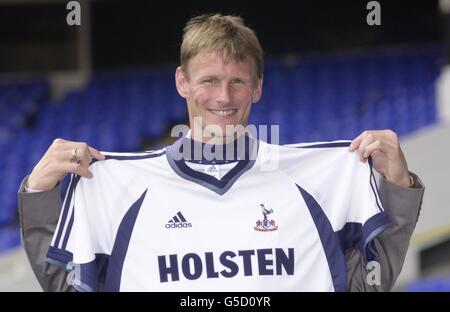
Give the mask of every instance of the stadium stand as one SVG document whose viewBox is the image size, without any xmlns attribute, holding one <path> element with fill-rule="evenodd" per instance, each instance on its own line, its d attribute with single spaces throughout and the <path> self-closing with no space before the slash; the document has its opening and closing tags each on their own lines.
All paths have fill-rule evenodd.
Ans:
<svg viewBox="0 0 450 312">
<path fill-rule="evenodd" d="M 302 57 L 297 63 L 287 63 L 282 60 L 270 60 L 266 62 L 264 95 L 260 103 L 254 105 L 251 122 L 255 124 L 280 124 L 280 144 L 299 142 L 351 139 L 365 129 L 393 128 L 401 137 L 436 122 L 435 82 L 442 64 L 443 53 L 440 47 L 423 47 L 419 48 L 379 50 L 368 52 Z M 177 93 L 174 84 L 173 69 L 161 68 L 142 72 L 112 73 L 96 74 L 84 90 L 69 93 L 60 101 L 51 100 L 48 82 L 12 83 L 0 85 L 0 175 L 5 183 L 0 183 L 0 253 L 21 243 L 17 223 L 17 190 L 21 180 L 34 166 L 54 139 L 60 137 L 68 140 L 85 141 L 101 150 L 110 151 L 134 151 L 142 149 L 144 141 L 160 138 L 166 134 L 168 125 L 176 123 L 186 123 L 187 110 L 183 100 Z"/>
</svg>

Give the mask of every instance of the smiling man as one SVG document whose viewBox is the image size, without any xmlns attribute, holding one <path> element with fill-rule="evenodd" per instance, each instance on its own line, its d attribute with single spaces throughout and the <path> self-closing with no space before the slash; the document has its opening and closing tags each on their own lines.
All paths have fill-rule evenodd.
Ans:
<svg viewBox="0 0 450 312">
<path fill-rule="evenodd" d="M 252 30 L 244 26 L 238 17 L 211 17 L 206 20 L 204 15 L 188 22 L 184 30 L 180 59 L 181 65 L 176 71 L 176 84 L 179 94 L 187 100 L 189 119 L 193 131 L 192 136 L 194 140 L 205 141 L 204 135 L 211 137 L 216 135 L 207 130 L 220 128 L 222 133 L 227 136 L 226 126 L 237 125 L 247 126 L 252 104 L 258 102 L 262 93 L 263 69 L 263 53 L 257 38 Z M 224 142 L 217 141 L 217 143 L 225 143 L 235 139 L 230 132 Z M 201 130 L 196 132 L 195 128 Z"/>
<path fill-rule="evenodd" d="M 227 136 L 227 126 L 247 126 L 252 104 L 257 102 L 261 98 L 262 86 L 262 77 L 257 68 L 254 59 L 244 55 L 240 55 L 241 51 L 223 51 L 224 55 L 220 55 L 218 51 L 210 51 L 206 50 L 199 53 L 176 71 L 176 84 L 179 94 L 187 100 L 189 120 L 193 130 L 192 136 L 194 140 L 201 141 L 207 140 L 204 136 L 211 137 L 216 135 L 207 129 L 218 127 L 225 136 L 224 141 L 217 140 L 217 143 L 227 143 L 236 138 Z M 236 55 L 234 59 L 227 59 L 225 55 Z"/>
<path fill-rule="evenodd" d="M 245 130 L 252 107 L 261 97 L 263 80 L 263 53 L 255 33 L 238 17 L 217 14 L 199 16 L 190 20 L 184 30 L 180 61 L 175 76 L 177 91 L 187 102 L 191 132 L 160 151 L 133 154 L 101 153 L 84 143 L 56 139 L 19 189 L 19 204 L 24 244 L 35 273 L 44 289 L 54 291 L 346 291 L 390 290 L 400 272 L 410 239 L 417 220 L 424 189 L 419 179 L 409 171 L 396 134 L 390 130 L 366 131 L 352 141 L 300 144 L 282 146 L 269 144 L 242 130 L 229 131 L 230 126 Z M 59 201 L 59 182 L 66 173 L 71 173 L 71 180 L 64 202 Z M 378 283 L 370 283 L 367 270 L 374 261 L 380 266 Z M 215 151 L 213 159 L 204 158 L 204 149 Z M 380 188 L 375 180 L 373 169 L 381 173 Z"/>
</svg>

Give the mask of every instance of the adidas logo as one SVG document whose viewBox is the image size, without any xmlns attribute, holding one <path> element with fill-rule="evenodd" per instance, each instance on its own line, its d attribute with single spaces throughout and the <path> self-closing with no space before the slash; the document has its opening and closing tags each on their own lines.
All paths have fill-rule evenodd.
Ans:
<svg viewBox="0 0 450 312">
<path fill-rule="evenodd" d="M 172 228 L 188 228 L 192 227 L 192 224 L 188 222 L 187 221 L 180 211 L 173 217 L 173 218 L 169 220 L 167 224 L 166 223 L 165 228 L 169 229 Z"/>
</svg>

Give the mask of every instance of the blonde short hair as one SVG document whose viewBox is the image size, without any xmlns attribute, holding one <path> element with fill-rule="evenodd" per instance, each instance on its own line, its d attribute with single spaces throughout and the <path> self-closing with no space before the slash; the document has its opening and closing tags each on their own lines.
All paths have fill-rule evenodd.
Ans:
<svg viewBox="0 0 450 312">
<path fill-rule="evenodd" d="M 253 58 L 257 78 L 262 80 L 263 74 L 263 52 L 258 39 L 254 31 L 245 25 L 243 19 L 238 16 L 215 14 L 208 14 L 191 18 L 187 23 L 184 29 L 183 38 L 180 54 L 180 60 L 181 68 L 187 73 L 187 66 L 189 61 L 202 51 L 216 52 L 227 61 L 231 60 L 242 61 L 247 57 Z"/>
</svg>

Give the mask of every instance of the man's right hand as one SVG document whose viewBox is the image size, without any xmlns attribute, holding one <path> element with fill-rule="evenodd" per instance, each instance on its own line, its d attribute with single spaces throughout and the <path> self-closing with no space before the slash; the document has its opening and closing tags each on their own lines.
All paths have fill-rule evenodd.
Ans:
<svg viewBox="0 0 450 312">
<path fill-rule="evenodd" d="M 89 146 L 83 142 L 74 142 L 56 138 L 44 155 L 33 169 L 28 179 L 26 186 L 30 189 L 43 191 L 52 189 L 56 186 L 58 182 L 62 180 L 67 173 L 73 173 L 91 179 L 92 175 L 88 168 L 93 158 L 100 160 L 104 160 L 105 156 L 101 154 L 98 150 Z M 79 161 L 78 162 L 73 160 L 74 150 Z"/>
</svg>

